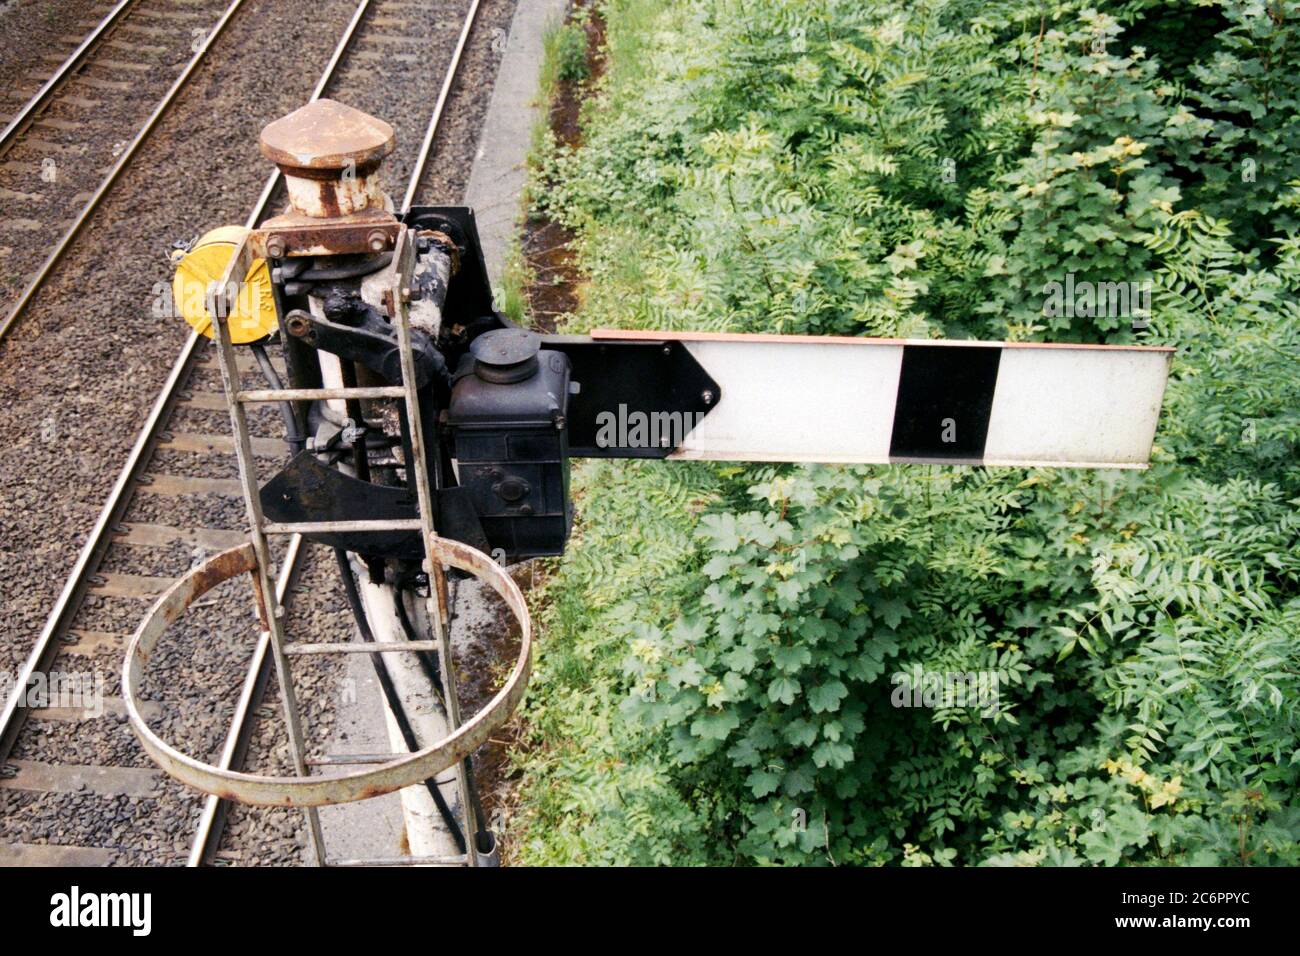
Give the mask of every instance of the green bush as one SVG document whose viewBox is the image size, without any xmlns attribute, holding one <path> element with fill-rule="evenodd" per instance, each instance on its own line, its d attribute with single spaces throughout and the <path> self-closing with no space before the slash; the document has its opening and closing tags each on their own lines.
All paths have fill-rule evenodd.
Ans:
<svg viewBox="0 0 1300 956">
<path fill-rule="evenodd" d="M 545 79 L 545 86 L 552 87 L 558 81 L 579 82 L 585 80 L 588 74 L 586 34 L 583 21 L 576 20 L 557 25 L 543 36 L 543 59 L 542 72 Z"/>
<path fill-rule="evenodd" d="M 1149 472 L 591 463 L 577 473 L 580 529 L 551 581 L 523 764 L 524 862 L 940 864 L 1299 863 L 1300 548 L 1300 307 L 1295 72 L 1286 53 L 1300 42 L 1298 3 L 871 1 L 858 0 L 611 0 L 607 3 L 608 67 L 577 152 L 550 146 L 532 188 L 542 210 L 575 229 L 590 283 L 570 330 L 604 326 L 874 335 L 1167 343 L 1179 347 Z M 1044 315 L 1044 285 L 1069 273 L 1096 281 L 1149 279 L 1153 286 L 1151 328 L 1136 333 L 1125 318 Z M 994 674 L 998 700 L 981 707 L 895 707 L 921 672 Z"/>
</svg>

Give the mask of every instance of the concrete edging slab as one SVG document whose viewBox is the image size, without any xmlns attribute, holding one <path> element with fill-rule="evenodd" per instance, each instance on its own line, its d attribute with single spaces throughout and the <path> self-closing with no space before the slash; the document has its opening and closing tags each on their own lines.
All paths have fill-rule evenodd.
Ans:
<svg viewBox="0 0 1300 956">
<path fill-rule="evenodd" d="M 564 18 L 568 0 L 519 0 L 486 116 L 464 200 L 474 211 L 491 282 L 496 287 L 517 231 L 521 201 L 526 181 L 526 161 L 533 129 L 542 109 L 538 99 L 543 34 L 548 26 Z"/>
</svg>

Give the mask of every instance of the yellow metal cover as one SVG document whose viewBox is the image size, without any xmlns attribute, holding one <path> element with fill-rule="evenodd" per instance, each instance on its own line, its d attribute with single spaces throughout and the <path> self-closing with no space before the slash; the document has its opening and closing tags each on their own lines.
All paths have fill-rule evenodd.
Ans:
<svg viewBox="0 0 1300 956">
<path fill-rule="evenodd" d="M 208 232 L 178 261 L 173 283 L 173 297 L 180 314 L 191 327 L 209 338 L 213 337 L 211 318 L 206 309 L 206 295 L 209 284 L 222 277 L 238 245 L 249 231 L 241 226 L 223 226 Z M 250 268 L 234 300 L 234 308 L 226 320 L 233 344 L 246 344 L 265 338 L 276 328 L 276 317 L 269 273 L 265 260 L 257 259 Z"/>
</svg>

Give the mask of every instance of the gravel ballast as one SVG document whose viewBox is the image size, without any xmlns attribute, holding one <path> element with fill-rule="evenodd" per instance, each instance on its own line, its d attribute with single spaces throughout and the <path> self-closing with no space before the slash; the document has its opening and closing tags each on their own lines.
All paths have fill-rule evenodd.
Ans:
<svg viewBox="0 0 1300 956">
<path fill-rule="evenodd" d="M 12 435 L 0 506 L 0 580 L 5 580 L 0 670 L 16 671 L 28 652 L 186 335 L 182 321 L 151 314 L 155 284 L 170 279 L 164 253 L 174 238 L 188 239 L 218 224 L 243 221 L 269 170 L 255 149 L 260 126 L 304 101 L 356 5 L 354 1 L 250 3 L 231 24 L 209 63 L 151 138 L 32 306 L 0 346 L 1 420 Z M 151 665 L 143 696 L 160 704 L 150 726 L 173 746 L 211 760 L 222 746 L 256 636 L 247 583 L 239 579 L 211 592 L 170 630 Z M 384 118 L 398 129 L 398 149 L 384 169 L 388 190 L 400 197 L 469 2 L 427 16 L 411 4 L 375 1 L 352 52 L 326 94 Z M 0 842 L 107 848 L 121 864 L 183 864 L 204 798 L 160 775 L 150 796 L 43 792 L 0 785 Z M 418 202 L 459 202 L 514 0 L 483 0 Z M 12 755 L 13 761 L 152 769 L 121 715 L 107 713 L 92 719 L 30 719 Z M 74 640 L 51 669 L 94 673 L 109 698 L 117 697 L 121 647 L 110 638 L 135 629 L 149 598 L 92 593 L 73 623 Z M 308 545 L 289 606 L 291 640 L 349 641 L 353 630 L 329 550 Z M 218 859 L 245 864 L 298 864 L 306 861 L 301 812 L 235 807 Z M 151 492 L 147 486 L 136 494 L 124 520 L 127 528 L 144 525 L 245 530 L 243 501 L 224 494 L 177 496 Z M 311 657 L 293 663 L 310 751 L 329 742 L 342 671 L 340 658 Z M 172 580 L 210 552 L 178 542 L 161 546 L 115 543 L 98 572 L 112 584 L 122 575 Z M 289 770 L 287 742 L 273 678 L 253 729 L 247 768 L 265 773 Z M 148 473 L 220 479 L 236 478 L 234 455 L 178 451 L 163 442 Z M 229 434 L 226 413 L 182 403 L 166 426 L 170 434 Z M 199 367 L 186 387 L 190 393 L 210 395 L 220 387 L 215 368 Z M 265 438 L 279 435 L 273 411 L 261 410 L 252 431 Z M 293 73 L 278 69 L 279 52 L 293 50 Z M 371 42 L 375 35 L 406 37 L 402 42 Z M 260 467 L 267 478 L 278 463 L 263 458 Z"/>
</svg>

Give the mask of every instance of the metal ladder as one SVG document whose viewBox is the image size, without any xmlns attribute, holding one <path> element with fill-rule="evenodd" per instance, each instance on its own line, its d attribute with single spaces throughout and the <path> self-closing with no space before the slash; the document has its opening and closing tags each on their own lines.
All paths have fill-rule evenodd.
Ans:
<svg viewBox="0 0 1300 956">
<path fill-rule="evenodd" d="M 461 726 L 453 658 L 438 585 L 444 568 L 432 559 L 437 538 L 417 390 L 407 302 L 400 292 L 392 296 L 392 317 L 398 336 L 402 385 L 370 387 L 243 389 L 227 322 L 230 277 L 247 275 L 241 265 L 252 260 L 245 241 L 237 249 L 223 282 L 214 282 L 208 293 L 208 311 L 212 319 L 220 369 L 233 428 L 235 448 L 257 566 L 252 575 L 263 613 L 261 622 L 273 654 L 295 773 L 304 778 L 308 773 L 300 716 L 288 658 L 304 654 L 345 653 L 437 652 L 443 678 L 445 711 L 451 734 Z M 405 402 L 413 461 L 407 463 L 407 481 L 415 486 L 418 502 L 418 519 L 269 523 L 263 515 L 245 405 L 270 402 L 345 399 L 403 398 Z M 285 632 L 285 612 L 272 581 L 268 535 L 288 535 L 319 532 L 420 531 L 425 549 L 423 567 L 429 582 L 426 609 L 435 640 L 331 644 L 287 643 Z M 478 865 L 475 813 L 465 761 L 457 761 L 455 767 L 464 827 L 465 854 L 451 857 L 410 857 L 347 861 L 347 865 Z M 305 807 L 305 812 L 314 864 L 329 866 L 317 807 Z M 393 253 L 392 267 L 397 269 L 412 252 L 409 230 L 402 230 Z"/>
</svg>

